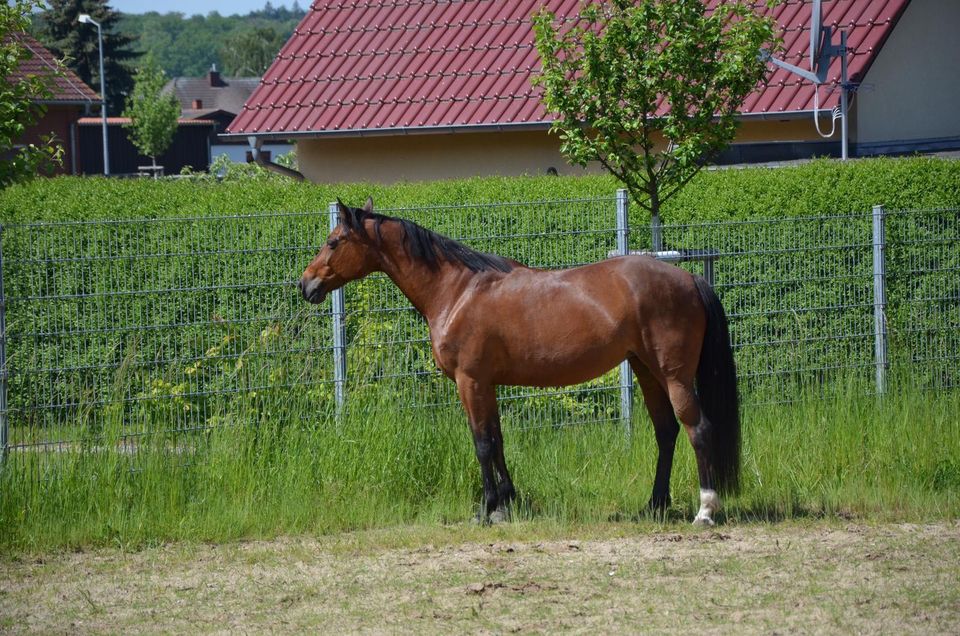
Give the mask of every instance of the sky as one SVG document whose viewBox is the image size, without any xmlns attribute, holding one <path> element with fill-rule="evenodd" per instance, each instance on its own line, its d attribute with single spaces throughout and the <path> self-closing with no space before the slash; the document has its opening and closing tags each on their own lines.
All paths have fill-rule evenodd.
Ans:
<svg viewBox="0 0 960 636">
<path fill-rule="evenodd" d="M 162 2 L 155 0 L 108 0 L 108 5 L 115 10 L 125 13 L 145 13 L 151 11 L 156 11 L 161 13 L 178 12 L 188 15 L 199 14 L 204 15 L 217 10 L 221 15 L 246 14 L 254 10 L 261 10 L 264 6 L 267 0 L 166 0 Z M 289 8 L 293 4 L 293 0 L 271 0 L 272 6 L 277 7 L 284 6 Z M 311 4 L 310 0 L 299 0 L 300 7 L 307 8 Z"/>
</svg>

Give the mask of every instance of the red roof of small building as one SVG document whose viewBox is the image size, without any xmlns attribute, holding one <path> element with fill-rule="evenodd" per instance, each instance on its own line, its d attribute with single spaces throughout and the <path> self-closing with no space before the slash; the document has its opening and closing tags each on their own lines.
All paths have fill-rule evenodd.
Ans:
<svg viewBox="0 0 960 636">
<path fill-rule="evenodd" d="M 560 18 L 576 16 L 580 0 L 316 0 L 227 131 L 233 134 L 271 135 L 399 133 L 414 130 L 453 130 L 480 127 L 544 127 L 554 119 L 541 104 L 541 89 L 533 87 L 529 79 L 540 70 L 530 16 L 545 4 Z M 849 79 L 854 83 L 860 80 L 910 0 L 823 0 L 824 23 L 847 31 Z M 771 64 L 770 80 L 747 98 L 740 112 L 747 116 L 811 111 L 814 105 L 814 85 Z M 783 30 L 784 50 L 780 57 L 806 69 L 812 0 L 786 0 L 771 10 L 763 0 L 755 1 L 756 11 L 773 15 Z M 836 105 L 839 92 L 827 86 L 820 89 L 820 108 Z M 838 85 L 841 67 L 839 57 L 830 66 L 826 82 Z M 722 0 L 704 0 L 712 7 Z"/>
<path fill-rule="evenodd" d="M 177 126 L 214 126 L 217 122 L 213 120 L 203 119 L 195 119 L 182 117 L 177 120 Z M 77 120 L 78 125 L 85 126 L 101 126 L 103 121 L 101 117 L 83 117 Z M 107 122 L 108 126 L 123 125 L 130 125 L 132 120 L 128 117 L 111 117 L 107 116 Z"/>
<path fill-rule="evenodd" d="M 6 80 L 15 81 L 30 75 L 50 78 L 49 87 L 52 94 L 39 99 L 44 103 L 80 103 L 99 102 L 100 98 L 98 93 L 94 91 L 87 85 L 70 69 L 58 64 L 54 55 L 28 34 L 20 33 L 10 36 L 16 38 L 32 55 L 21 61 L 16 72 Z"/>
</svg>

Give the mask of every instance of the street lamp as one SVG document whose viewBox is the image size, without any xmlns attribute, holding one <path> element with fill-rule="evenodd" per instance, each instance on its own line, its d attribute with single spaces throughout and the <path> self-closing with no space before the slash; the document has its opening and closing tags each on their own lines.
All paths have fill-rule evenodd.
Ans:
<svg viewBox="0 0 960 636">
<path fill-rule="evenodd" d="M 101 94 L 102 104 L 101 108 L 102 122 L 103 154 L 104 174 L 109 175 L 108 131 L 107 122 L 107 108 L 106 101 L 102 35 L 101 24 L 93 19 L 89 14 L 80 14 L 78 17 L 78 23 L 87 23 L 95 25 L 98 31 L 99 65 L 100 72 Z"/>
</svg>

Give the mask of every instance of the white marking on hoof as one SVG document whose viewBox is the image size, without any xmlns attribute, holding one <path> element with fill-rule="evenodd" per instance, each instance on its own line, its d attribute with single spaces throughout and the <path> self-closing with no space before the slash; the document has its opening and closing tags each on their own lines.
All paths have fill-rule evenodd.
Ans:
<svg viewBox="0 0 960 636">
<path fill-rule="evenodd" d="M 496 508 L 489 516 L 489 523 L 494 524 L 498 524 L 510 521 L 510 515 L 509 510 L 502 508 Z"/>
<path fill-rule="evenodd" d="M 693 525 L 709 527 L 714 525 L 713 514 L 720 509 L 720 505 L 719 498 L 715 490 L 709 489 L 700 489 L 700 508 L 693 522 Z"/>
</svg>

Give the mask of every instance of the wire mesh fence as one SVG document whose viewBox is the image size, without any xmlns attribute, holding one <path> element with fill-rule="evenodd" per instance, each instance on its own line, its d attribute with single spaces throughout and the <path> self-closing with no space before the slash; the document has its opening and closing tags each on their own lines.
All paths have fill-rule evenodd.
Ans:
<svg viewBox="0 0 960 636">
<path fill-rule="evenodd" d="M 890 327 L 891 363 L 908 369 L 913 377 L 912 381 L 922 386 L 944 389 L 960 387 L 960 210 L 956 209 L 893 211 L 887 214 L 886 278 L 888 302 L 887 314 Z"/>
<path fill-rule="evenodd" d="M 332 311 L 329 303 L 316 307 L 303 303 L 294 284 L 328 233 L 327 213 L 14 225 L 2 229 L 0 328 L 5 402 L 0 403 L 7 451 L 66 449 L 112 440 L 131 449 L 147 434 L 181 443 L 213 427 L 282 419 L 315 426 L 330 422 L 337 410 Z M 872 213 L 662 226 L 662 257 L 687 257 L 681 266 L 710 275 L 728 312 L 745 403 L 792 400 L 803 386 L 825 389 L 850 376 L 870 382 L 889 362 L 877 360 L 878 315 L 890 340 L 890 364 L 909 366 L 919 386 L 956 387 L 960 341 L 960 226 L 957 209 L 886 212 L 886 242 L 876 242 Z M 478 248 L 542 268 L 568 267 L 599 260 L 615 252 L 626 228 L 618 227 L 615 197 L 597 199 L 380 211 L 405 218 Z M 455 386 L 435 369 L 425 323 L 387 278 L 376 274 L 345 288 L 346 403 L 375 399 L 420 409 L 456 403 Z M 564 389 L 500 388 L 500 403 L 505 427 L 535 427 L 617 421 L 624 417 L 617 369 L 592 382 Z M 642 251 L 652 244 L 648 225 L 634 222 L 629 247 Z M 886 268 L 887 299 L 877 303 L 875 254 L 879 253 Z"/>
<path fill-rule="evenodd" d="M 841 375 L 870 377 L 874 370 L 874 311 L 871 224 L 871 214 L 771 219 L 740 222 L 663 226 L 664 247 L 708 251 L 714 260 L 713 282 L 731 321 L 731 335 L 743 390 L 747 401 L 786 401 L 794 398 L 800 386 L 814 382 L 824 387 Z M 689 268 L 702 274 L 702 267 L 694 260 Z"/>
<path fill-rule="evenodd" d="M 311 319 L 322 322 L 325 315 L 315 312 L 309 317 L 288 283 L 312 252 L 310 245 L 325 233 L 325 219 L 312 215 L 260 215 L 262 216 L 26 225 L 5 228 L 3 232 L 9 437 L 10 447 L 71 445 L 112 435 L 132 444 L 146 433 L 195 431 L 237 417 L 238 412 L 263 406 L 264 394 L 285 389 L 321 393 L 328 392 L 330 329 L 301 328 Z"/>
</svg>

